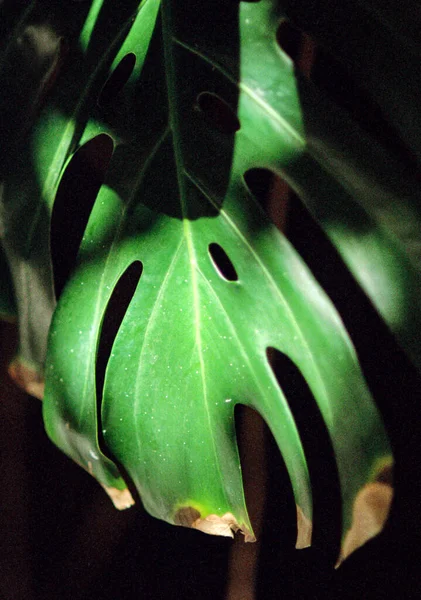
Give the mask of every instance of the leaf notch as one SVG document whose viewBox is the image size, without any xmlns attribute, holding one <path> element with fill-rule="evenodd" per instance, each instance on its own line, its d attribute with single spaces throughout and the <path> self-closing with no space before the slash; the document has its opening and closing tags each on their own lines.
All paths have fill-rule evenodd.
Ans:
<svg viewBox="0 0 421 600">
<path fill-rule="evenodd" d="M 99 337 L 96 360 L 95 376 L 97 403 L 98 437 L 100 448 L 105 455 L 109 454 L 104 439 L 101 415 L 102 407 L 103 390 L 107 366 L 112 350 L 114 342 L 126 314 L 139 282 L 143 271 L 143 264 L 139 261 L 133 261 L 126 269 L 120 277 L 115 286 L 107 305 L 102 321 Z"/>
<path fill-rule="evenodd" d="M 58 299 L 75 266 L 78 252 L 91 212 L 99 191 L 105 179 L 114 150 L 114 143 L 111 137 L 105 133 L 101 133 L 88 141 L 77 150 L 70 159 L 60 180 L 55 199 L 51 218 L 50 239 L 51 257 L 53 269 L 55 294 Z"/>
</svg>

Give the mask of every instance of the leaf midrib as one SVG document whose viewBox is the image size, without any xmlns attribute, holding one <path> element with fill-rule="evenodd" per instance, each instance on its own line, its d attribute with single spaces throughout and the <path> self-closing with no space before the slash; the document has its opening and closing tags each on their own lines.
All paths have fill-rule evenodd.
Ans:
<svg viewBox="0 0 421 600">
<path fill-rule="evenodd" d="M 213 430 L 209 405 L 208 392 L 206 385 L 206 373 L 200 327 L 201 318 L 197 271 L 197 260 L 188 212 L 186 181 L 186 173 L 182 153 L 180 135 L 180 119 L 177 109 L 177 101 L 173 92 L 176 88 L 176 76 L 173 52 L 173 40 L 170 8 L 168 0 L 163 0 L 161 7 L 163 44 L 164 48 L 164 60 L 169 112 L 169 123 L 173 136 L 173 146 L 183 223 L 183 234 L 187 244 L 191 275 L 194 317 L 195 341 L 199 360 L 204 404 L 207 418 L 209 431 Z M 212 447 L 216 466 L 220 480 L 224 481 L 222 474 L 215 441 L 215 436 L 211 435 Z"/>
</svg>

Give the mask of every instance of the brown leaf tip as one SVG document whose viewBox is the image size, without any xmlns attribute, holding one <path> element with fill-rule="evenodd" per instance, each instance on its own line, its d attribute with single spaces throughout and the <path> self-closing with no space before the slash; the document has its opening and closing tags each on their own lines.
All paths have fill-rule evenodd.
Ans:
<svg viewBox="0 0 421 600">
<path fill-rule="evenodd" d="M 129 489 L 120 490 L 116 488 L 103 485 L 104 490 L 105 490 L 112 501 L 115 507 L 119 510 L 124 510 L 131 507 L 135 502 L 129 490 Z"/>
<path fill-rule="evenodd" d="M 27 393 L 41 400 L 43 399 L 44 391 L 44 381 L 40 374 L 34 369 L 27 365 L 17 357 L 9 366 L 8 373 L 15 383 Z"/>
<path fill-rule="evenodd" d="M 213 514 L 203 518 L 198 510 L 192 507 L 183 507 L 177 511 L 174 520 L 174 524 L 193 528 L 208 534 L 234 538 L 234 533 L 239 531 L 245 536 L 245 542 L 256 542 L 254 534 L 244 524 L 239 525 L 236 519 L 232 513 L 226 513 L 221 516 Z"/>
<path fill-rule="evenodd" d="M 307 517 L 305 515 L 302 509 L 298 505 L 296 506 L 297 516 L 297 532 L 296 549 L 303 549 L 311 546 L 312 536 L 312 529 L 313 525 L 311 520 Z"/>
<path fill-rule="evenodd" d="M 344 540 L 341 555 L 338 561 L 337 566 L 353 552 L 381 532 L 387 520 L 390 510 L 393 498 L 393 470 L 390 465 L 384 467 L 379 473 L 375 481 L 364 486 L 359 492 L 356 497 L 353 508 L 353 515 L 351 527 L 347 533 Z"/>
</svg>

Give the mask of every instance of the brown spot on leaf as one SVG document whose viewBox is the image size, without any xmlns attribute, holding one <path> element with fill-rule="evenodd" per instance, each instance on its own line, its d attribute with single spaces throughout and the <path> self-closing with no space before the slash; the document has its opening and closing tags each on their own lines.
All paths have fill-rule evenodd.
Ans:
<svg viewBox="0 0 421 600">
<path fill-rule="evenodd" d="M 193 528 L 212 535 L 218 535 L 226 537 L 234 537 L 234 533 L 240 531 L 245 536 L 245 542 L 252 542 L 256 541 L 255 537 L 251 531 L 243 524 L 239 525 L 236 519 L 232 513 L 227 513 L 221 516 L 215 515 L 209 515 L 202 519 L 200 512 L 194 508 L 190 507 L 183 507 L 177 511 L 174 520 L 175 524 Z"/>
<path fill-rule="evenodd" d="M 174 524 L 180 526 L 189 527 L 193 527 L 193 523 L 199 519 L 200 519 L 200 512 L 192 507 L 184 507 L 179 509 L 176 514 L 174 520 Z"/>
<path fill-rule="evenodd" d="M 296 508 L 297 512 L 297 532 L 296 549 L 303 549 L 311 546 L 312 534 L 312 521 L 305 516 L 301 508 L 297 504 Z"/>
<path fill-rule="evenodd" d="M 15 359 L 10 365 L 8 371 L 10 376 L 19 387 L 23 389 L 29 394 L 41 400 L 43 399 L 45 383 L 43 379 L 39 373 L 24 363 L 19 359 Z"/>
<path fill-rule="evenodd" d="M 110 498 L 114 505 L 118 510 L 124 510 L 131 507 L 135 502 L 128 488 L 122 490 L 112 487 L 108 487 L 104 485 L 102 486 Z"/>
</svg>

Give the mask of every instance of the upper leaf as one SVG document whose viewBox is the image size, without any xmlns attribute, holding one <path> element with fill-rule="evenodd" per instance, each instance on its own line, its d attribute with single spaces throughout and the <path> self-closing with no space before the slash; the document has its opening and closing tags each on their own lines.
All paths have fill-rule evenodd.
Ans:
<svg viewBox="0 0 421 600">
<path fill-rule="evenodd" d="M 419 370 L 421 370 L 421 347 L 419 335 L 421 320 L 420 292 L 421 288 L 420 264 L 421 199 L 419 181 L 419 169 L 421 150 L 421 125 L 419 117 L 420 62 L 421 48 L 418 28 L 419 14 L 415 4 L 411 1 L 403 12 L 398 2 L 385 3 L 374 0 L 364 3 L 353 0 L 345 4 L 332 0 L 286 0 L 282 3 L 288 17 L 299 27 L 308 33 L 341 64 L 375 107 L 374 116 L 393 133 L 394 145 L 386 147 L 365 134 L 360 127 L 333 104 L 318 88 L 299 78 L 300 98 L 308 148 L 286 172 L 288 180 L 326 232 L 364 291 Z M 361 112 L 366 108 L 362 100 Z"/>
</svg>

